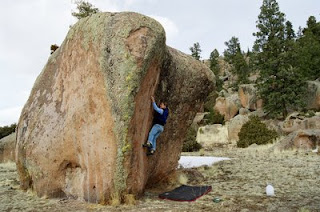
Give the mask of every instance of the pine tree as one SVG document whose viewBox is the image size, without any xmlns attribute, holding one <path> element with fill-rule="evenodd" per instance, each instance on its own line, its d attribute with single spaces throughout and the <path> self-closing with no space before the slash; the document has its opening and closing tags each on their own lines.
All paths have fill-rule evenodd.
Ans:
<svg viewBox="0 0 320 212">
<path fill-rule="evenodd" d="M 228 41 L 224 43 L 227 47 L 224 52 L 224 57 L 225 61 L 232 65 L 232 67 L 231 72 L 236 75 L 237 75 L 238 79 L 236 85 L 233 86 L 237 87 L 240 84 L 248 83 L 249 70 L 249 66 L 245 59 L 244 55 L 241 50 L 239 39 L 235 37 L 233 37 Z"/>
<path fill-rule="evenodd" d="M 218 61 L 219 57 L 219 53 L 217 49 L 215 49 L 211 52 L 209 60 L 210 62 L 210 68 L 216 76 L 219 75 L 219 71 L 220 69 Z"/>
<path fill-rule="evenodd" d="M 72 12 L 72 16 L 76 17 L 79 21 L 82 18 L 84 18 L 96 13 L 100 12 L 100 10 L 99 9 L 94 7 L 91 3 L 81 0 L 80 1 L 76 1 L 77 8 L 79 12 Z"/>
<path fill-rule="evenodd" d="M 305 84 L 298 72 L 292 65 L 292 55 L 288 47 L 289 41 L 293 39 L 292 26 L 290 22 L 285 23 L 285 14 L 279 11 L 279 6 L 276 0 L 263 0 L 263 2 L 256 26 L 259 31 L 253 34 L 257 37 L 254 46 L 254 50 L 257 54 L 257 60 L 260 73 L 258 88 L 260 95 L 264 102 L 264 109 L 271 115 L 276 116 L 282 114 L 284 119 L 287 115 L 289 109 L 296 109 L 302 105 L 302 96 L 305 88 Z"/>
<path fill-rule="evenodd" d="M 229 63 L 232 64 L 234 63 L 234 59 L 239 51 L 240 52 L 241 52 L 240 43 L 239 44 L 239 39 L 235 37 L 232 37 L 229 41 L 225 42 L 226 47 L 227 45 L 227 49 L 225 49 L 223 53 L 224 55 L 224 60 Z"/>
<path fill-rule="evenodd" d="M 202 50 L 201 51 L 200 44 L 197 42 L 192 45 L 194 46 L 189 48 L 191 52 L 191 56 L 198 60 L 200 60 L 200 56 L 201 58 L 200 54 Z"/>
<path fill-rule="evenodd" d="M 217 91 L 221 91 L 223 88 L 223 80 L 219 78 L 220 71 L 219 60 L 219 53 L 217 49 L 214 49 L 211 53 L 209 58 L 210 66 L 211 71 L 215 74 L 216 78 L 216 89 Z"/>
<path fill-rule="evenodd" d="M 295 59 L 296 65 L 299 69 L 299 70 L 303 77 L 307 80 L 314 80 L 320 78 L 320 22 L 317 22 L 314 16 L 310 16 L 307 22 L 307 27 L 302 30 L 302 34 L 298 38 L 295 50 L 296 54 L 296 58 Z"/>
<path fill-rule="evenodd" d="M 242 52 L 238 51 L 240 52 L 237 52 L 233 60 L 233 66 L 232 70 L 238 77 L 237 84 L 244 84 L 249 83 L 248 76 L 249 78 L 249 73 L 250 71 L 249 66 Z"/>
<path fill-rule="evenodd" d="M 295 42 L 296 37 L 295 33 L 293 29 L 292 23 L 289 21 L 288 20 L 285 24 L 285 30 L 284 51 L 284 59 L 290 66 L 294 66 L 295 62 L 295 58 L 296 54 L 295 50 L 296 48 L 296 40 Z"/>
</svg>

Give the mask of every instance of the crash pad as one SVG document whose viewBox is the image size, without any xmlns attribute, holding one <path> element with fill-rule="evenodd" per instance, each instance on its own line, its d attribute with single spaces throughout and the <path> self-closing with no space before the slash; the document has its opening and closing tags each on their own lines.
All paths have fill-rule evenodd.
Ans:
<svg viewBox="0 0 320 212">
<path fill-rule="evenodd" d="M 176 201 L 194 201 L 200 197 L 208 193 L 212 190 L 212 187 L 210 186 L 195 186 L 183 185 L 179 187 L 178 187 L 171 191 L 165 192 L 159 195 L 159 198 L 164 199 L 166 199 Z"/>
</svg>

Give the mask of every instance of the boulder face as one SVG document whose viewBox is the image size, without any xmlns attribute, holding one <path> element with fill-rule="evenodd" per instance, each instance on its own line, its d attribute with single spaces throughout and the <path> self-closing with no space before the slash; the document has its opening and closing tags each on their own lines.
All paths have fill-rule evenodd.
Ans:
<svg viewBox="0 0 320 212">
<path fill-rule="evenodd" d="M 308 88 L 306 98 L 306 105 L 307 109 L 312 109 L 319 110 L 320 108 L 320 81 L 309 81 L 307 82 Z"/>
<path fill-rule="evenodd" d="M 262 100 L 257 98 L 257 89 L 255 86 L 255 84 L 241 84 L 243 85 L 239 85 L 239 89 L 238 91 L 240 100 L 242 107 L 246 108 L 250 110 L 256 110 L 262 108 Z"/>
<path fill-rule="evenodd" d="M 316 115 L 312 117 L 306 117 L 297 112 L 295 112 L 291 114 L 281 123 L 280 124 L 281 131 L 286 134 L 288 134 L 298 130 L 313 129 L 320 129 L 320 116 L 318 115 Z"/>
<path fill-rule="evenodd" d="M 242 126 L 247 122 L 249 121 L 249 116 L 248 114 L 244 115 L 239 114 L 232 119 L 230 121 L 227 126 L 228 130 L 228 137 L 230 142 L 234 144 L 236 144 L 239 139 L 238 134 L 241 130 Z"/>
<path fill-rule="evenodd" d="M 16 161 L 22 189 L 33 189 L 38 195 L 51 197 L 70 196 L 91 202 L 106 203 L 115 198 L 123 201 L 127 194 L 142 195 L 146 187 L 156 184 L 167 177 L 177 166 L 186 132 L 196 113 L 201 108 L 206 97 L 214 88 L 214 75 L 205 65 L 184 54 L 165 45 L 165 32 L 161 25 L 151 18 L 135 13 L 100 13 L 81 20 L 71 28 L 61 47 L 53 53 L 35 83 L 29 98 L 22 111 L 17 128 Z M 150 95 L 155 95 L 156 100 L 162 99 L 168 102 L 170 112 L 165 129 L 157 141 L 157 150 L 154 156 L 147 157 L 142 145 L 147 139 L 149 131 L 152 126 L 153 111 L 150 99 Z"/>
<path fill-rule="evenodd" d="M 310 150 L 314 149 L 318 147 L 320 143 L 320 130 L 318 129 L 310 129 L 308 130 L 298 130 L 291 133 L 274 146 L 274 150 L 282 151 L 287 150 L 299 149 L 306 150 Z"/>
<path fill-rule="evenodd" d="M 228 133 L 228 129 L 226 125 L 216 124 L 212 125 L 207 125 L 199 128 L 197 134 L 197 142 L 201 144 L 204 149 L 211 150 L 216 147 L 224 147 L 228 145 L 229 144 Z"/>
<path fill-rule="evenodd" d="M 0 140 L 0 163 L 8 162 L 11 161 L 15 161 L 15 149 L 16 133 L 13 133 L 1 139 Z"/>
<path fill-rule="evenodd" d="M 228 121 L 234 117 L 239 113 L 239 109 L 241 108 L 240 100 L 238 94 L 232 94 L 226 97 L 218 97 L 215 104 L 214 109 L 222 115 L 224 115 L 225 120 Z"/>
</svg>

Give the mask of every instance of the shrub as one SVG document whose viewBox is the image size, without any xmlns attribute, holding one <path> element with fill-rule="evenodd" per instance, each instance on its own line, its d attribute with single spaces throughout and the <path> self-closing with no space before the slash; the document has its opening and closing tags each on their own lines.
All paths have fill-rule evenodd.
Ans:
<svg viewBox="0 0 320 212">
<path fill-rule="evenodd" d="M 50 51 L 51 55 L 52 54 L 60 47 L 58 45 L 54 44 L 50 46 L 51 53 Z"/>
<path fill-rule="evenodd" d="M 224 81 L 217 76 L 216 79 L 216 89 L 218 92 L 222 90 L 223 88 Z"/>
<path fill-rule="evenodd" d="M 216 110 L 210 109 L 209 114 L 206 114 L 204 117 L 205 121 L 206 119 L 206 124 L 223 124 L 225 123 L 224 116 L 225 115 L 222 115 L 218 112 L 214 111 Z"/>
<path fill-rule="evenodd" d="M 186 140 L 184 141 L 182 151 L 185 152 L 190 152 L 197 151 L 202 148 L 201 144 L 197 143 L 196 139 L 197 133 L 197 131 L 195 127 L 194 126 L 190 126 L 187 132 Z"/>
<path fill-rule="evenodd" d="M 258 144 L 259 145 L 263 144 L 272 143 L 274 139 L 278 136 L 275 130 L 269 130 L 265 124 L 261 122 L 261 120 L 256 116 L 252 116 L 248 122 L 243 125 L 238 135 L 239 137 L 239 141 L 237 142 L 237 146 L 240 147 L 244 148 L 249 146 L 254 143 Z"/>
<path fill-rule="evenodd" d="M 210 93 L 207 98 L 204 105 L 204 110 L 207 112 L 209 112 L 211 108 L 215 105 L 216 101 L 217 96 L 218 98 L 218 93 L 215 91 L 214 91 Z"/>
<path fill-rule="evenodd" d="M 309 118 L 315 116 L 316 115 L 314 111 L 310 110 L 309 109 L 305 115 L 307 115 L 305 116 Z"/>
<path fill-rule="evenodd" d="M 9 135 L 14 132 L 15 132 L 16 126 L 16 124 L 11 124 L 10 126 L 6 126 L 0 127 L 0 139 Z"/>
</svg>

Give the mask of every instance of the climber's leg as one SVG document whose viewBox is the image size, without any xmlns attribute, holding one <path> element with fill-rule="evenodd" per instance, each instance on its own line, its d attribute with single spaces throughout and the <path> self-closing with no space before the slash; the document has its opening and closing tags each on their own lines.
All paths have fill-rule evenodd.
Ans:
<svg viewBox="0 0 320 212">
<path fill-rule="evenodd" d="M 151 150 L 155 151 L 156 149 L 156 140 L 163 131 L 164 129 L 165 128 L 161 125 L 157 124 L 153 126 L 154 131 L 153 132 L 153 136 L 150 138 L 153 140 L 150 140 L 152 145 Z"/>
</svg>

